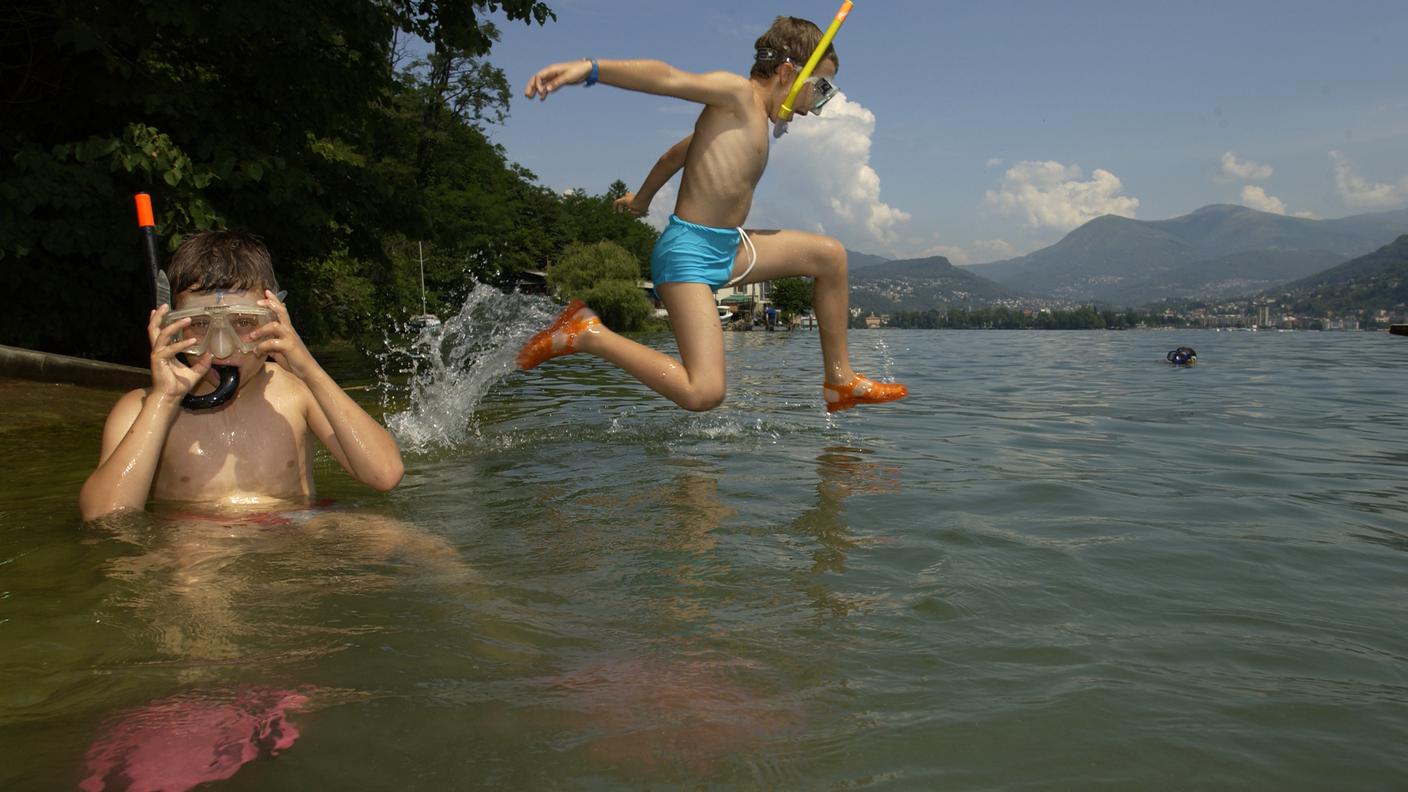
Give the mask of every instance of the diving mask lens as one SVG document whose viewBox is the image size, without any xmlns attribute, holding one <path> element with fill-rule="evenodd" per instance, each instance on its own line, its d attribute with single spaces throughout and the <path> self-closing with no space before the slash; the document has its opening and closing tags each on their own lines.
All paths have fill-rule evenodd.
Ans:
<svg viewBox="0 0 1408 792">
<path fill-rule="evenodd" d="M 810 112 L 819 114 L 823 106 L 835 96 L 838 91 L 835 85 L 825 77 L 815 76 L 808 78 L 814 97 Z"/>
<path fill-rule="evenodd" d="M 236 352 L 245 353 L 252 352 L 257 344 L 249 337 L 257 328 L 274 320 L 273 312 L 256 306 L 235 305 L 200 307 L 171 312 L 163 320 L 163 328 L 189 316 L 191 323 L 182 330 L 180 340 L 192 338 L 198 339 L 196 344 L 185 351 L 190 354 L 202 355 L 209 351 L 217 358 L 224 358 Z"/>
</svg>

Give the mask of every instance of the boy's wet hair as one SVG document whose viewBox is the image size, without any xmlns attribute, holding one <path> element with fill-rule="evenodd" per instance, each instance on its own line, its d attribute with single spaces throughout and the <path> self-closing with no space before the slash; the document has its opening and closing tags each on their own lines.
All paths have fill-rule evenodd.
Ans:
<svg viewBox="0 0 1408 792">
<path fill-rule="evenodd" d="M 805 63 L 823 36 L 823 31 L 814 23 L 808 20 L 787 16 L 778 16 L 770 27 L 755 43 L 755 61 L 750 73 L 752 78 L 767 78 L 772 76 L 785 60 L 791 60 L 799 70 Z M 829 59 L 839 71 L 839 60 L 833 44 L 828 44 L 823 59 Z"/>
<path fill-rule="evenodd" d="M 167 271 L 173 295 L 185 292 L 234 291 L 278 291 L 270 254 L 260 238 L 250 233 L 238 231 L 205 231 L 187 237 L 172 256 Z"/>
</svg>

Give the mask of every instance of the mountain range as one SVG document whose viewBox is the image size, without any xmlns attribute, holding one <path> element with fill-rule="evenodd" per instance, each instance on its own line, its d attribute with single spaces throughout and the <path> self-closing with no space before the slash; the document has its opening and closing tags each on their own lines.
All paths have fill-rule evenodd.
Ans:
<svg viewBox="0 0 1408 792">
<path fill-rule="evenodd" d="M 1367 307 L 1390 309 L 1408 302 L 1408 233 L 1376 251 L 1299 280 L 1280 286 L 1267 295 L 1275 297 L 1295 312 L 1321 315 L 1362 311 Z"/>
<path fill-rule="evenodd" d="M 996 300 L 1020 296 L 1014 290 L 955 266 L 942 256 L 913 259 L 889 260 L 876 256 L 848 251 L 851 305 L 864 311 L 885 314 L 900 310 L 923 310 L 947 306 L 963 306 L 988 304 Z"/>
<path fill-rule="evenodd" d="M 1236 205 L 1211 205 L 1170 220 L 1144 221 L 1108 215 L 1087 222 L 1051 246 L 1017 258 L 962 268 L 1026 296 L 1135 306 L 1166 298 L 1215 298 L 1254 293 L 1319 272 L 1384 245 L 1408 229 L 1408 210 L 1358 215 L 1325 221 L 1271 214 Z"/>
</svg>

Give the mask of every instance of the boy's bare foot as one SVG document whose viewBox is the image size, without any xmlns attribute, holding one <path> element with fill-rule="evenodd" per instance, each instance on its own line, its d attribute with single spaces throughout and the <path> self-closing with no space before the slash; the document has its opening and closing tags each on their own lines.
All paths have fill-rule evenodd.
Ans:
<svg viewBox="0 0 1408 792">
<path fill-rule="evenodd" d="M 530 370 L 548 359 L 576 352 L 575 344 L 578 333 L 601 323 L 598 317 L 580 299 L 573 299 L 548 327 L 535 334 L 520 350 L 517 357 L 519 369 Z"/>
<path fill-rule="evenodd" d="M 823 389 L 828 413 L 849 409 L 859 404 L 870 404 L 894 401 L 905 397 L 908 393 L 907 387 L 899 383 L 881 383 L 857 374 L 847 383 L 839 386 L 824 382 Z"/>
</svg>

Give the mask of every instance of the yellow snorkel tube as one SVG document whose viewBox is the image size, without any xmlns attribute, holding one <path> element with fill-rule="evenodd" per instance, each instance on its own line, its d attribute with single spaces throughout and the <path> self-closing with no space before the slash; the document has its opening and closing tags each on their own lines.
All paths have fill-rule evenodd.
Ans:
<svg viewBox="0 0 1408 792">
<path fill-rule="evenodd" d="M 852 0 L 844 0 L 830 25 L 796 77 L 779 111 L 779 116 L 774 125 L 774 136 L 779 138 L 786 132 L 788 124 L 793 116 L 793 103 L 802 90 L 804 83 L 819 63 L 853 6 Z"/>
</svg>

